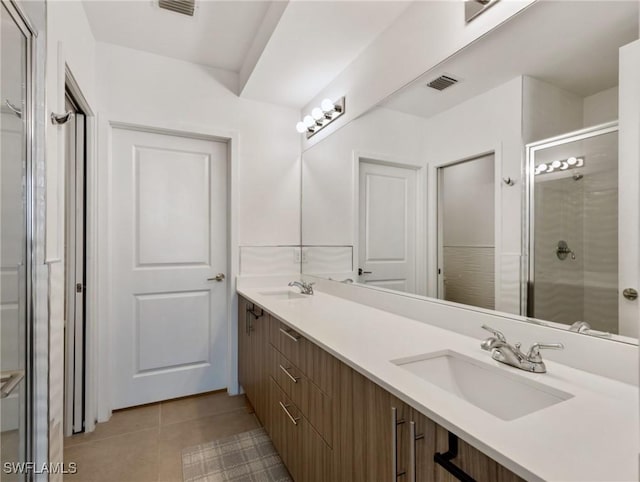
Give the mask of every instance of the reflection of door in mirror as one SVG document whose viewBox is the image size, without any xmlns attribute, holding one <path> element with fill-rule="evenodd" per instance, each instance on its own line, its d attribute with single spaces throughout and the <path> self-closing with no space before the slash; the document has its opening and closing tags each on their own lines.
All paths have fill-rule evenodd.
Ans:
<svg viewBox="0 0 640 482">
<path fill-rule="evenodd" d="M 543 143 L 533 152 L 531 165 L 534 185 L 531 219 L 531 249 L 528 309 L 528 314 L 537 318 L 570 324 L 580 321 L 587 322 L 593 330 L 624 334 L 624 320 L 619 318 L 619 255 L 628 254 L 639 247 L 624 245 L 625 239 L 619 239 L 618 198 L 620 189 L 637 187 L 619 184 L 617 126 L 569 134 L 559 141 Z"/>
<path fill-rule="evenodd" d="M 394 290 L 412 293 L 416 293 L 416 245 L 417 205 L 417 174 L 415 169 L 394 166 L 361 160 L 359 164 L 359 207 L 358 282 Z"/>
<path fill-rule="evenodd" d="M 438 168 L 438 235 L 438 297 L 450 301 L 491 309 L 495 308 L 495 210 L 494 153 L 481 157 Z"/>
</svg>

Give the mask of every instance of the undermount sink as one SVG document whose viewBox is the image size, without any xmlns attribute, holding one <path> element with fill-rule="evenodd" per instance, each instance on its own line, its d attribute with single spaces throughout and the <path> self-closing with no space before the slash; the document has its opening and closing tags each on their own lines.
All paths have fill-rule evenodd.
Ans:
<svg viewBox="0 0 640 482">
<path fill-rule="evenodd" d="M 450 350 L 445 350 L 391 361 L 396 365 L 439 387 L 485 411 L 503 420 L 510 421 L 562 402 L 574 396 L 538 382 L 510 372 L 502 368 L 490 365 Z"/>
<path fill-rule="evenodd" d="M 272 291 L 268 291 L 260 292 L 259 294 L 270 298 L 276 300 L 289 300 L 308 299 L 310 295 L 304 295 L 295 292 L 291 290 L 276 290 Z"/>
</svg>

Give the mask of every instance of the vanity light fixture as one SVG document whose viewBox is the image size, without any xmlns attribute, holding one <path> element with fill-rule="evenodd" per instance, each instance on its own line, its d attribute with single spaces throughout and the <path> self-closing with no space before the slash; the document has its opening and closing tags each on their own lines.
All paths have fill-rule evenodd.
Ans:
<svg viewBox="0 0 640 482">
<path fill-rule="evenodd" d="M 536 175 L 551 173 L 555 171 L 564 171 L 575 168 L 583 167 L 585 163 L 584 157 L 569 157 L 568 159 L 560 160 L 555 160 L 549 163 L 542 163 L 536 166 L 534 171 Z"/>
<path fill-rule="evenodd" d="M 312 109 L 311 114 L 306 116 L 296 124 L 296 130 L 300 133 L 306 133 L 307 140 L 308 139 L 345 113 L 345 97 L 343 97 L 334 102 L 327 98 L 322 101 L 320 106 Z"/>
</svg>

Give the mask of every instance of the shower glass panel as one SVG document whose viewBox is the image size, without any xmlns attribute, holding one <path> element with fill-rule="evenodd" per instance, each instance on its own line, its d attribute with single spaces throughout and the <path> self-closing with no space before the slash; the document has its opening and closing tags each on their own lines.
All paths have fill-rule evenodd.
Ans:
<svg viewBox="0 0 640 482">
<path fill-rule="evenodd" d="M 5 5 L 0 4 L 0 214 L 0 370 L 2 374 L 2 383 L 0 403 L 0 452 L 3 471 L 2 480 L 22 480 L 23 475 L 6 473 L 6 463 L 14 464 L 26 461 L 28 452 L 27 402 L 28 388 L 25 377 L 27 366 L 27 235 L 27 198 L 28 136 L 27 127 L 29 118 L 27 93 L 28 77 L 28 40 Z"/>
<path fill-rule="evenodd" d="M 531 255 L 528 308 L 528 316 L 568 324 L 584 320 L 595 330 L 618 334 L 618 130 L 604 129 L 585 136 L 578 134 L 536 149 L 532 165 L 533 188 L 531 238 Z"/>
</svg>

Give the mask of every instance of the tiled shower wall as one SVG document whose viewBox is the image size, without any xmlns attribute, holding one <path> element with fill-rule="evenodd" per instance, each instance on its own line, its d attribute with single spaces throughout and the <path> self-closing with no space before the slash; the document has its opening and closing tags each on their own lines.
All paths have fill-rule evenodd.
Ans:
<svg viewBox="0 0 640 482">
<path fill-rule="evenodd" d="M 540 182 L 536 184 L 535 255 L 535 285 L 534 313 L 536 318 L 571 323 L 581 320 L 587 321 L 594 329 L 616 333 L 618 329 L 618 310 L 617 301 L 618 267 L 617 169 L 610 169 L 587 175 L 577 181 L 571 177 Z M 569 256 L 564 260 L 559 260 L 555 253 L 558 240 L 565 240 L 576 255 L 575 261 Z"/>
</svg>

